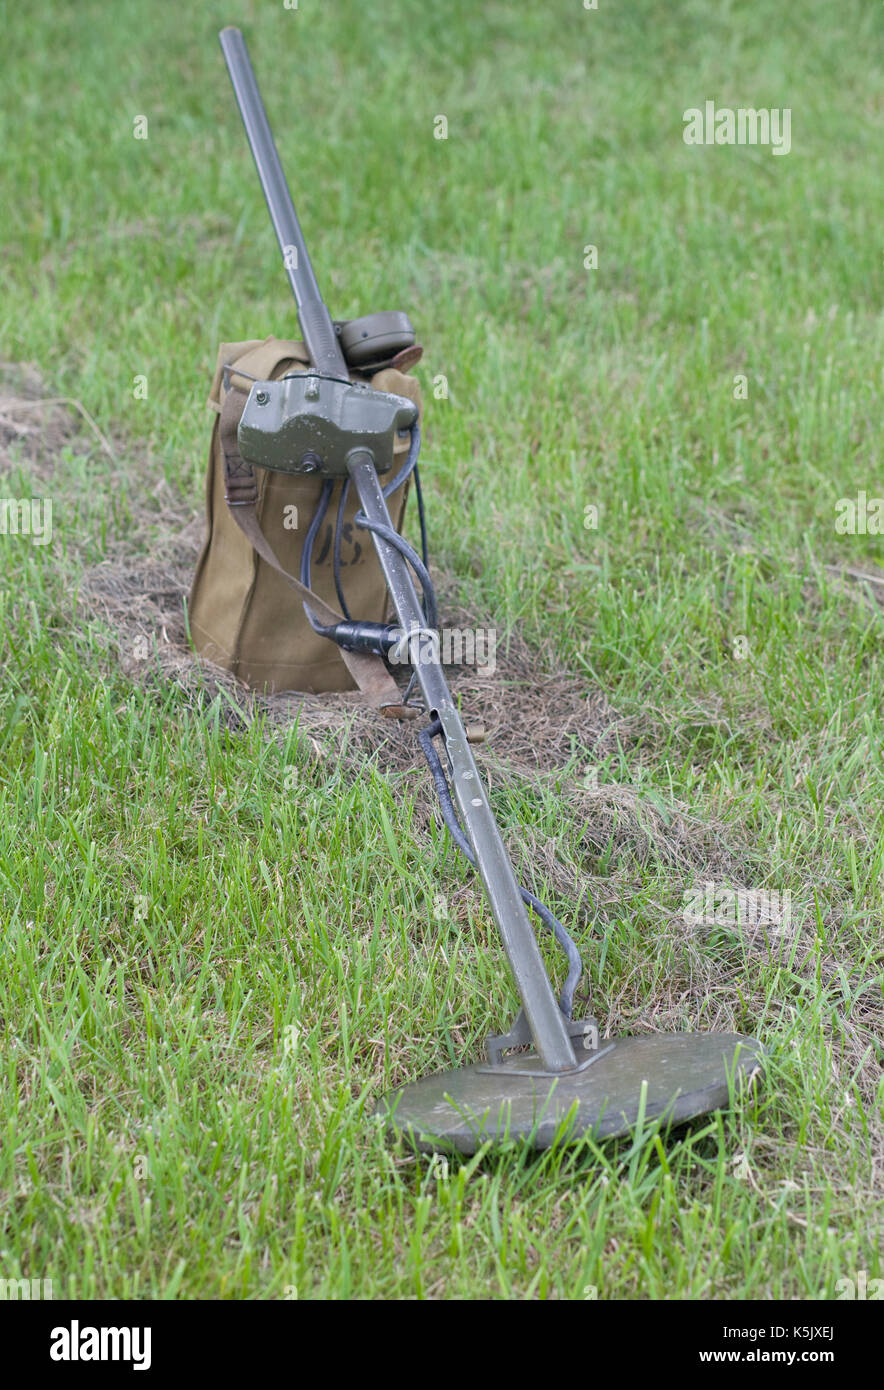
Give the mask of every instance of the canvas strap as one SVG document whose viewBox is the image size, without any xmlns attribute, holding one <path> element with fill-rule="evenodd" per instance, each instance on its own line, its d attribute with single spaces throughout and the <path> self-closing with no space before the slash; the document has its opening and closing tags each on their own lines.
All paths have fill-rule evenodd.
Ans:
<svg viewBox="0 0 884 1390">
<path fill-rule="evenodd" d="M 265 536 L 258 518 L 258 488 L 254 468 L 240 456 L 237 436 L 238 426 L 248 397 L 247 392 L 231 383 L 221 408 L 219 423 L 219 434 L 225 469 L 225 497 L 232 517 L 261 559 L 279 573 L 308 606 L 316 619 L 326 625 L 335 624 L 343 620 L 342 615 L 292 575 L 282 566 Z M 416 712 L 402 705 L 399 690 L 381 659 L 371 655 L 338 649 L 365 702 L 392 715 L 412 714 Z"/>
</svg>

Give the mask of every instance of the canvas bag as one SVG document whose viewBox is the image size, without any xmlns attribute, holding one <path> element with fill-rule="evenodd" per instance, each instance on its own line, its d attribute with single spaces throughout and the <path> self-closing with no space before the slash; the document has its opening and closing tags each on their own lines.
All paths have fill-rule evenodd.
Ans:
<svg viewBox="0 0 884 1390">
<path fill-rule="evenodd" d="M 361 690 L 371 703 L 396 702 L 396 687 L 379 658 L 352 656 L 315 632 L 289 582 L 259 555 L 240 529 L 225 500 L 225 468 L 219 422 L 229 386 L 248 392 L 253 379 L 271 380 L 309 367 L 309 357 L 303 342 L 273 338 L 221 345 L 208 403 L 215 412 L 206 482 L 207 536 L 198 560 L 190 596 L 189 625 L 195 647 L 203 656 L 226 669 L 250 687 L 264 692 L 293 691 L 312 693 Z M 299 576 L 303 543 L 321 491 L 322 479 L 315 475 L 295 475 L 258 467 L 255 471 L 258 493 L 256 512 L 261 531 L 283 569 L 291 576 Z M 351 487 L 345 510 L 341 556 L 341 586 L 350 611 L 357 618 L 383 622 L 387 616 L 387 589 L 370 534 L 354 525 L 353 517 L 360 507 L 355 488 Z M 332 538 L 343 481 L 337 481 L 313 552 L 312 591 L 338 612 L 332 565 Z M 420 385 L 402 371 L 389 366 L 367 377 L 354 374 L 352 380 L 365 380 L 374 389 L 408 396 L 421 408 Z M 408 490 L 407 480 L 387 501 L 394 527 L 402 529 Z M 395 440 L 394 473 L 406 459 L 408 438 Z"/>
</svg>

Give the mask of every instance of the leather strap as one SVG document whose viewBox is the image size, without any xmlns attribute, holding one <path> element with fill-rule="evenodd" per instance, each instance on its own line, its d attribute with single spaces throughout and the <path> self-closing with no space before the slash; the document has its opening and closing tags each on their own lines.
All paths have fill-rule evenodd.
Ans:
<svg viewBox="0 0 884 1390">
<path fill-rule="evenodd" d="M 257 513 L 258 493 L 257 479 L 252 465 L 243 460 L 239 452 L 237 430 L 248 397 L 247 392 L 231 384 L 223 402 L 219 422 L 219 434 L 225 469 L 225 499 L 234 520 L 262 560 L 279 573 L 308 606 L 317 620 L 326 625 L 335 624 L 343 620 L 342 615 L 287 571 L 280 563 L 261 528 Z M 393 717 L 411 717 L 418 712 L 402 704 L 399 689 L 379 657 L 338 648 L 346 666 L 357 685 L 365 702 Z"/>
</svg>

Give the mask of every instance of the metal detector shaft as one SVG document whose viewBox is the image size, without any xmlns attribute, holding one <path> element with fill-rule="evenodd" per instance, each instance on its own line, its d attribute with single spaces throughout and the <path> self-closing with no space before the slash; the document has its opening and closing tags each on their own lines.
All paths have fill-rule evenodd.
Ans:
<svg viewBox="0 0 884 1390">
<path fill-rule="evenodd" d="M 468 836 L 473 847 L 484 888 L 510 964 L 539 1056 L 549 1071 L 569 1070 L 577 1063 L 564 1018 L 555 999 L 524 904 L 459 715 L 438 660 L 419 659 L 414 667 L 427 710 L 439 716 L 450 763 L 453 791 Z M 424 617 L 408 568 L 398 551 L 376 535 L 372 536 L 402 631 L 416 634 L 423 629 Z M 350 472 L 367 519 L 392 527 L 388 511 L 372 459 L 367 453 L 351 463 Z"/>
<path fill-rule="evenodd" d="M 295 299 L 304 341 L 316 369 L 348 380 L 349 373 L 329 314 L 320 292 L 266 114 L 242 33 L 236 27 L 228 27 L 220 32 L 220 42 L 268 208 L 283 256 L 284 264 Z"/>
<path fill-rule="evenodd" d="M 555 999 L 530 922 L 459 715 L 438 660 L 418 660 L 415 670 L 427 709 L 441 720 L 457 804 L 478 863 L 483 885 L 510 964 L 539 1057 L 547 1071 L 562 1072 L 575 1069 L 576 1059 L 565 1019 Z M 219 35 L 236 97 L 293 290 L 305 343 L 316 369 L 346 378 L 349 374 L 327 308 L 322 300 L 241 32 L 228 27 Z M 406 560 L 377 534 L 372 537 L 402 631 L 410 634 L 424 629 L 424 616 Z M 394 529 L 369 449 L 355 451 L 348 468 L 367 520 Z"/>
</svg>

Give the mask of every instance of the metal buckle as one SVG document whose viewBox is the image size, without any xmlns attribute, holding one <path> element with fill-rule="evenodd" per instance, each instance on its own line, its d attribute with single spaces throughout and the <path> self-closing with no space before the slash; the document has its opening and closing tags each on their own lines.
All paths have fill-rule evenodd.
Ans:
<svg viewBox="0 0 884 1390">
<path fill-rule="evenodd" d="M 244 371 L 233 364 L 228 363 L 223 365 L 222 370 L 222 382 L 225 392 L 230 390 L 230 373 L 234 372 L 238 375 L 252 382 L 257 382 L 260 378 L 254 376 Z"/>
</svg>

